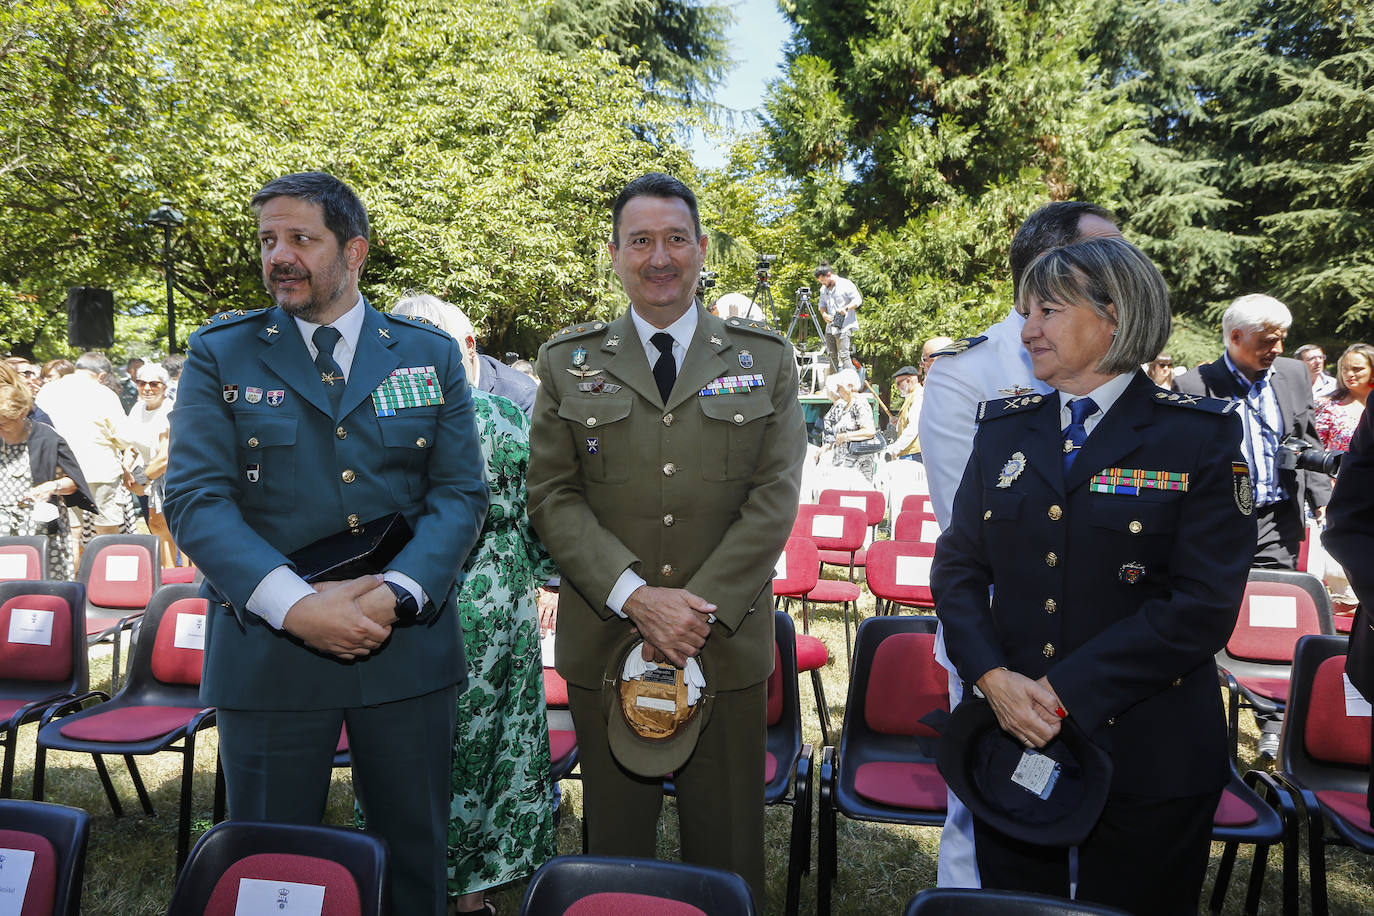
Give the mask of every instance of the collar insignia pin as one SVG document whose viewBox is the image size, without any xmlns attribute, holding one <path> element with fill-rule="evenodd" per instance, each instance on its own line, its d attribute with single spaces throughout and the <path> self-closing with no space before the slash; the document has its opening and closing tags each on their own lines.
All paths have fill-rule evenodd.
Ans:
<svg viewBox="0 0 1374 916">
<path fill-rule="evenodd" d="M 715 335 L 711 335 L 709 339 L 711 344 L 716 346 L 720 346 L 724 343 L 723 339 Z"/>
<path fill-rule="evenodd" d="M 274 335 L 279 333 L 279 332 L 276 324 L 266 327 L 266 332 L 269 336 Z"/>
<path fill-rule="evenodd" d="M 379 328 L 379 334 L 381 338 L 385 339 L 389 339 L 390 337 L 388 329 L 384 328 Z"/>
</svg>

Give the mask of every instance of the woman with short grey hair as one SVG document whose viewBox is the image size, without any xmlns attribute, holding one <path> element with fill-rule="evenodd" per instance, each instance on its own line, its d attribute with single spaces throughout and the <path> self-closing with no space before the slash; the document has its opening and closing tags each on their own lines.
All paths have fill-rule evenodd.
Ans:
<svg viewBox="0 0 1374 916">
<path fill-rule="evenodd" d="M 1045 395 L 1032 392 L 981 404 L 975 447 L 955 499 L 951 524 L 939 540 L 930 579 L 949 654 L 966 686 L 965 704 L 988 703 L 1015 759 L 1026 748 L 1022 767 L 960 796 L 973 814 L 979 870 L 984 887 L 1069 896 L 1069 846 L 1078 848 L 1077 897 L 1145 915 L 1195 913 L 1209 858 L 1212 815 L 1231 773 L 1225 717 L 1216 683 L 1214 656 L 1232 631 L 1256 540 L 1251 482 L 1239 448 L 1240 425 L 1231 402 L 1161 390 L 1139 367 L 1161 351 L 1171 328 L 1166 285 L 1148 257 L 1120 238 L 1093 238 L 1050 251 L 1030 264 L 1016 300 L 1026 319 L 1021 335 L 1037 377 L 1057 389 Z M 1070 805 L 1084 776 L 1055 762 L 1081 738 L 1099 745 L 1110 759 L 1106 800 L 1088 812 L 1090 829 L 1072 836 L 1043 819 Z"/>
</svg>

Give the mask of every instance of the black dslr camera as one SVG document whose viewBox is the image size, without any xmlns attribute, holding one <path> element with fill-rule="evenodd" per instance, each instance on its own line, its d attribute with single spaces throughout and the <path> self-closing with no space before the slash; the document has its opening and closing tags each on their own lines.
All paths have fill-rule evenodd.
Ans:
<svg viewBox="0 0 1374 916">
<path fill-rule="evenodd" d="M 1325 450 L 1316 445 L 1298 437 L 1288 436 L 1281 441 L 1277 455 L 1277 467 L 1286 470 L 1304 470 L 1324 473 L 1333 477 L 1337 474 L 1344 452 Z"/>
</svg>

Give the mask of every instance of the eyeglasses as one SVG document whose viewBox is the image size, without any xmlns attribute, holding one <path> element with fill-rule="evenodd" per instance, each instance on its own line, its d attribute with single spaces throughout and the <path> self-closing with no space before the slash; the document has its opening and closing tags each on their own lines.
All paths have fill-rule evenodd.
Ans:
<svg viewBox="0 0 1374 916">
<path fill-rule="evenodd" d="M 140 380 L 135 382 L 138 388 L 150 387 L 159 388 L 163 387 L 163 383 L 156 381 L 146 381 Z"/>
<path fill-rule="evenodd" d="M 39 374 L 37 370 L 31 369 L 27 369 L 25 370 L 19 370 L 19 375 L 20 375 L 26 378 L 38 378 Z"/>
<path fill-rule="evenodd" d="M 1155 365 L 1162 368 L 1167 368 L 1172 367 L 1172 360 L 1156 360 Z"/>
</svg>

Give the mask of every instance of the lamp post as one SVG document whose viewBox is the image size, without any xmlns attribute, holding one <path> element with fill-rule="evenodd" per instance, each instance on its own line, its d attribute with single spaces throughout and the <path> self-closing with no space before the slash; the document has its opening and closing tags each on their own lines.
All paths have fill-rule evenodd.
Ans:
<svg viewBox="0 0 1374 916">
<path fill-rule="evenodd" d="M 169 355 L 176 352 L 175 308 L 174 301 L 174 268 L 172 258 L 171 240 L 173 231 L 184 225 L 185 216 L 175 208 L 170 200 L 163 199 L 158 207 L 149 213 L 148 222 L 163 229 L 164 236 L 163 257 L 166 282 Z"/>
</svg>

